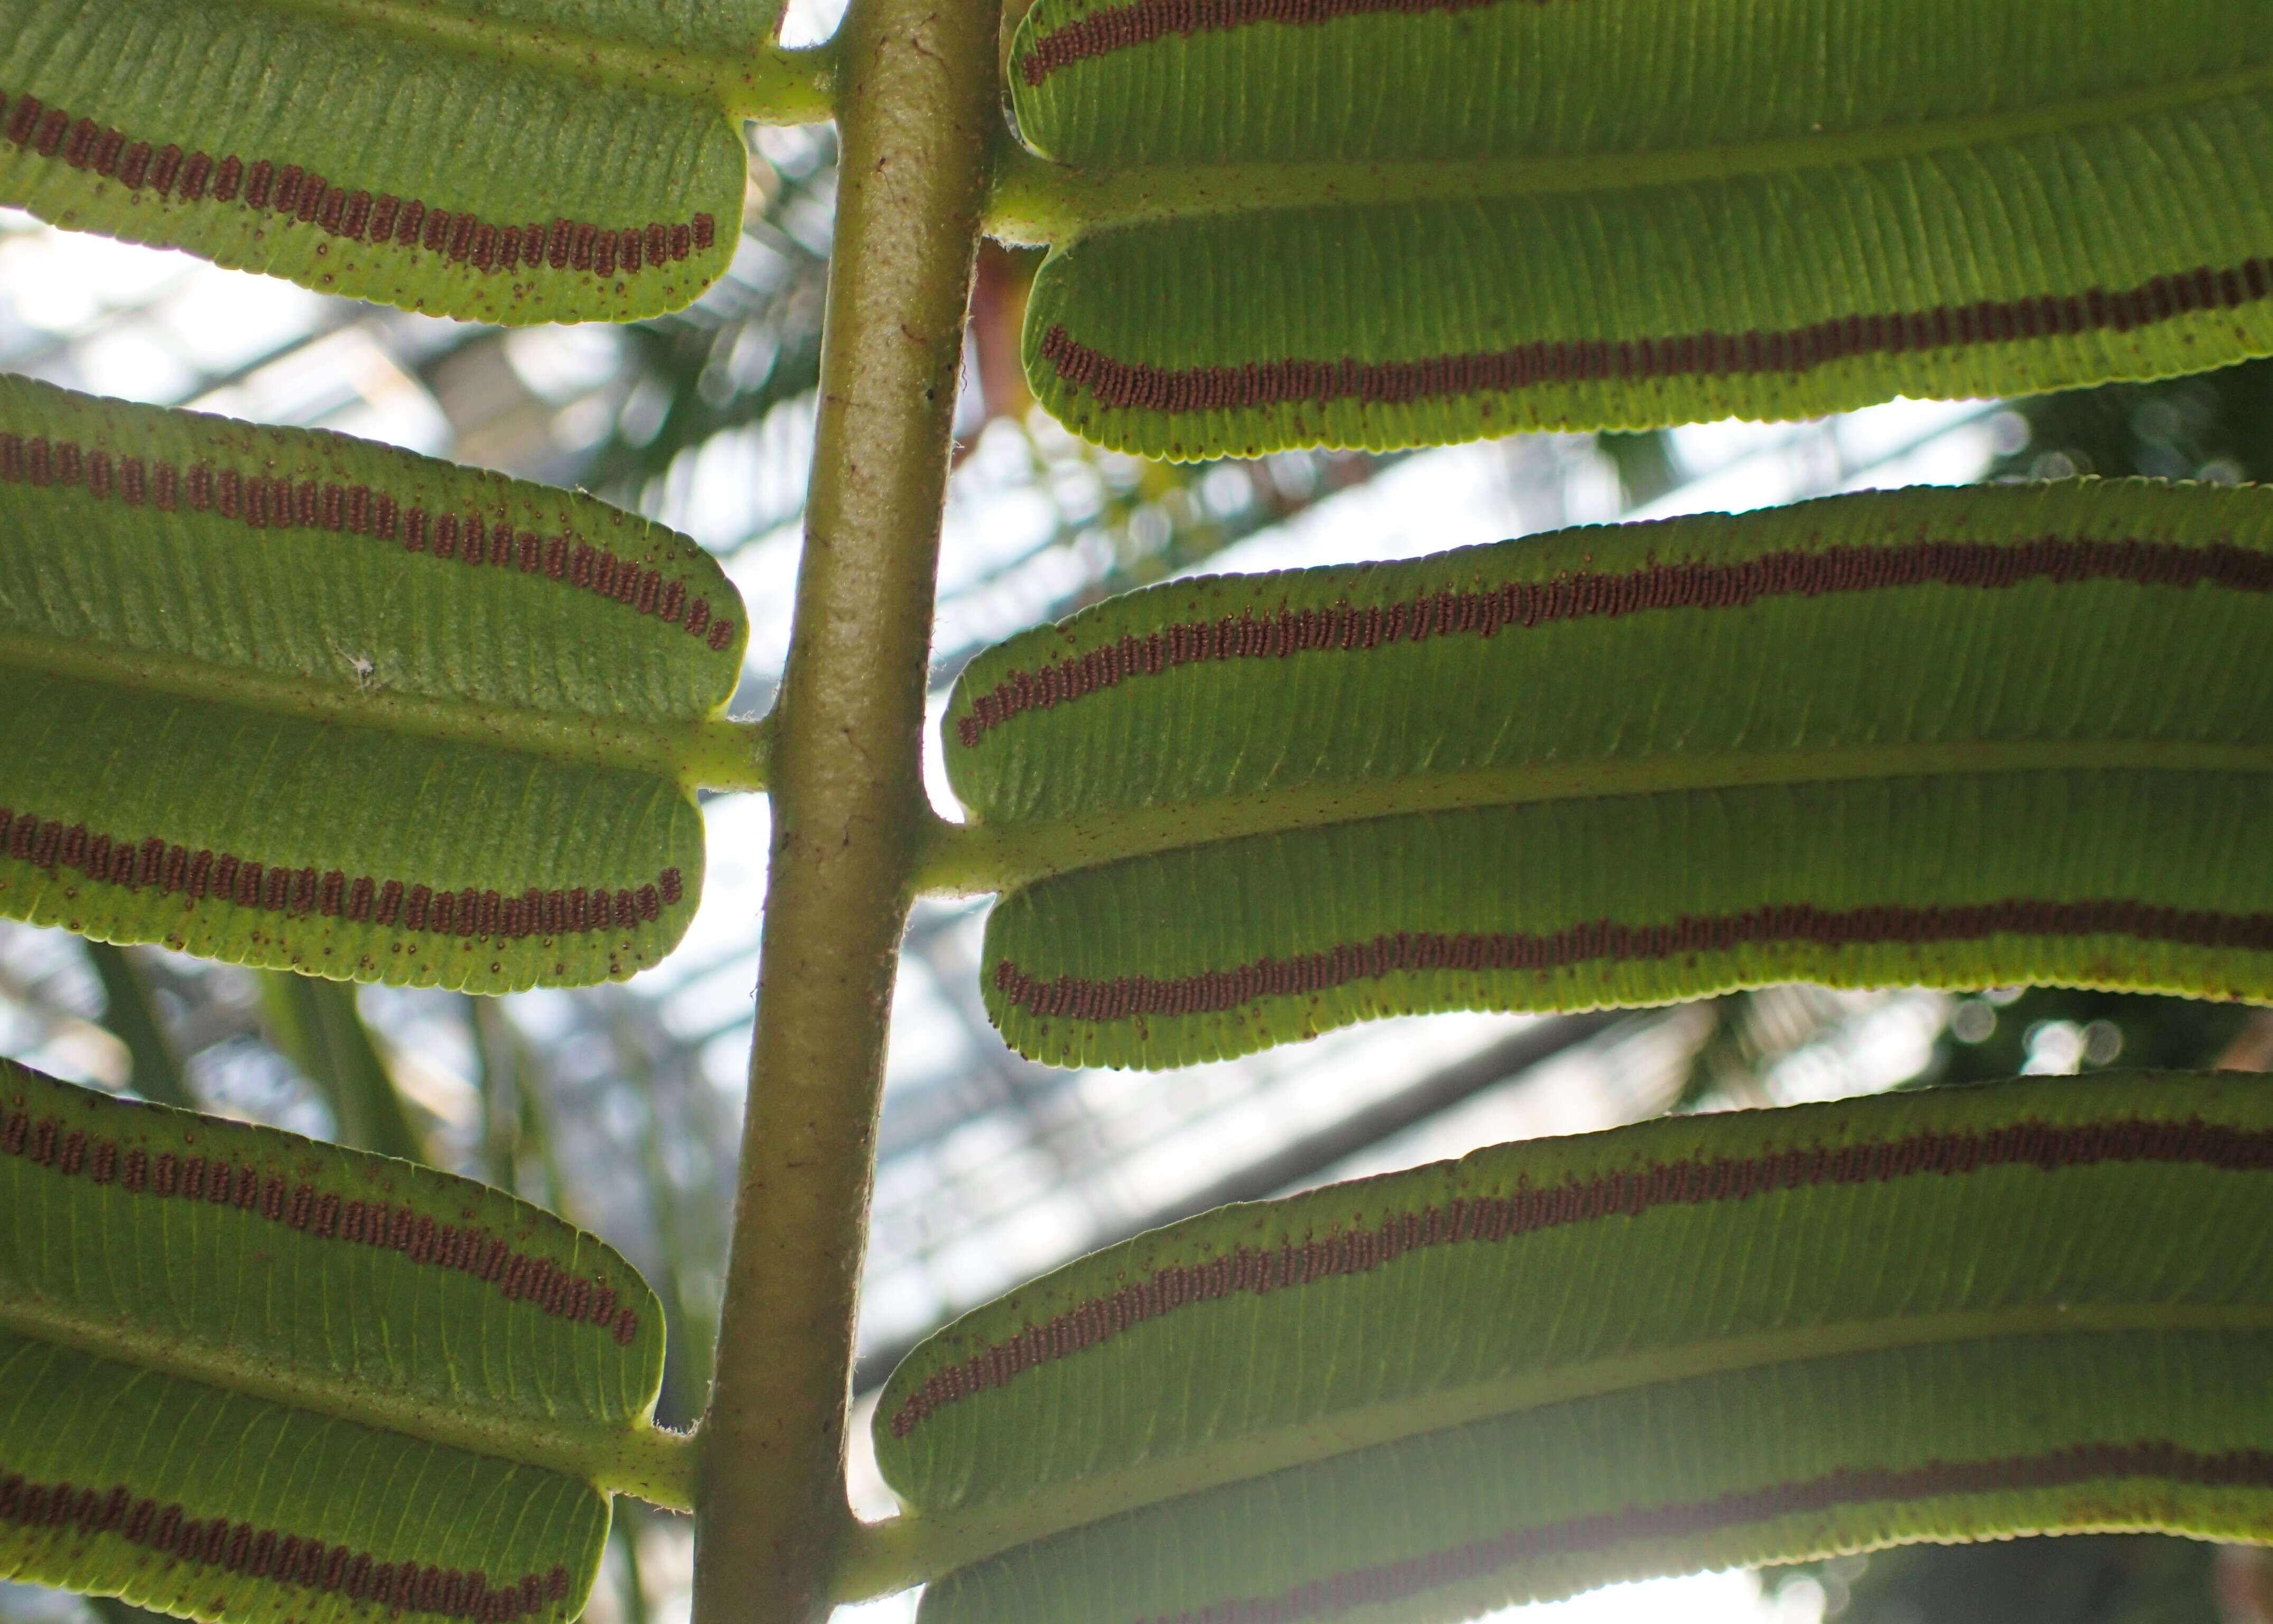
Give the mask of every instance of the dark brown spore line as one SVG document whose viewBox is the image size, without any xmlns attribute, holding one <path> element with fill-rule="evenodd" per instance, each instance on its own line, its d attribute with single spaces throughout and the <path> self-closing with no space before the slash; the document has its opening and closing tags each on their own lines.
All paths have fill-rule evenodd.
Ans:
<svg viewBox="0 0 2273 1624">
<path fill-rule="evenodd" d="M 547 222 L 501 224 L 386 195 L 342 188 L 296 165 L 183 153 L 176 145 L 159 149 L 84 117 L 76 120 L 31 95 L 0 96 L 0 136 L 19 147 L 118 181 L 128 190 L 188 202 L 212 200 L 296 219 L 344 240 L 419 247 L 485 274 L 511 273 L 520 267 L 567 268 L 570 241 L 586 245 L 574 267 L 606 277 L 664 267 L 714 246 L 715 217 L 704 212 L 686 221 L 613 228 L 560 219 Z"/>
<path fill-rule="evenodd" d="M 1993 590 L 2040 582 L 2063 585 L 2110 580 L 2136 585 L 2273 592 L 2273 554 L 2219 543 L 2200 547 L 2150 541 L 2090 539 L 2047 535 L 2011 545 L 1924 539 L 1887 546 L 1842 546 L 1771 553 L 1737 563 L 1656 563 L 1630 572 L 1587 572 L 1473 591 L 1444 590 L 1384 605 L 1335 606 L 1173 624 L 1139 637 L 1136 634 L 1036 669 L 1013 670 L 956 721 L 957 739 L 968 748 L 1021 712 L 1050 709 L 1135 679 L 1210 661 L 1285 658 L 1300 653 L 1357 651 L 1451 635 L 1491 638 L 1503 630 L 1662 610 L 1744 608 L 1767 598 L 1824 596 L 1925 585 Z"/>
<path fill-rule="evenodd" d="M 569 533 L 547 537 L 473 513 L 433 514 L 372 485 L 274 477 L 199 462 L 187 467 L 84 449 L 74 442 L 0 432 L 0 483 L 84 487 L 93 497 L 169 511 L 213 511 L 255 530 L 312 530 L 361 534 L 400 545 L 405 550 L 561 580 L 688 632 L 715 651 L 724 651 L 732 641 L 736 622 L 728 617 L 712 618 L 707 598 L 686 598 L 686 584 Z"/>
<path fill-rule="evenodd" d="M 2123 898 L 2066 902 L 2009 897 L 1991 903 L 1825 908 L 1804 903 L 1774 904 L 1747 913 L 1684 916 L 1662 925 L 1631 925 L 1602 919 L 1545 933 L 1395 933 L 1285 959 L 1264 958 L 1233 969 L 1177 977 L 1036 978 L 1006 958 L 995 965 L 993 985 L 1009 1004 L 1037 1017 L 1100 1022 L 1218 1013 L 1274 996 L 1309 996 L 1355 982 L 1409 972 L 1547 974 L 1581 963 L 1658 961 L 1769 944 L 1834 948 L 1974 941 L 1997 936 L 2065 936 L 2110 935 L 2207 949 L 2273 952 L 2273 914 L 2189 910 Z"/>
<path fill-rule="evenodd" d="M 1514 392 L 1542 386 L 1753 374 L 1800 375 L 1828 365 L 1864 357 L 2141 328 L 2196 312 L 2235 309 L 2273 297 L 2273 260 L 2254 257 L 2229 268 L 2202 267 L 2111 292 L 2101 288 L 1902 312 L 1857 313 L 1777 332 L 1703 333 L 1625 340 L 1539 340 L 1503 350 L 1449 354 L 1409 362 L 1291 359 L 1236 365 L 1169 368 L 1119 360 L 1075 340 L 1061 324 L 1051 326 L 1039 352 L 1067 384 L 1090 392 L 1102 407 L 1179 413 L 1354 401 L 1367 404 L 1395 404 L 1478 394 Z"/>
<path fill-rule="evenodd" d="M 315 914 L 390 929 L 501 942 L 635 929 L 656 921 L 686 895 L 683 875 L 672 867 L 637 887 L 530 888 L 516 896 L 469 887 L 454 891 L 394 879 L 268 864 L 208 848 L 192 849 L 154 837 L 117 837 L 0 806 L 0 852 L 51 873 L 75 869 L 92 882 L 183 897 L 191 906 L 209 899 L 300 919 Z"/>
<path fill-rule="evenodd" d="M 1009 1382 L 1024 1372 L 1107 1342 L 1130 1327 L 1199 1304 L 1242 1294 L 1258 1296 L 1374 1271 L 1410 1252 L 1465 1244 L 1496 1244 L 1548 1230 L 1641 1214 L 1657 1208 L 1714 1205 L 1827 1185 L 1879 1184 L 1922 1177 L 1958 1177 L 2003 1167 L 2032 1167 L 2044 1171 L 2111 1164 L 2183 1164 L 2230 1172 L 2273 1172 L 2273 1132 L 2207 1123 L 2121 1118 L 2074 1126 L 2025 1121 L 1987 1132 L 1926 1132 L 1841 1147 L 1796 1147 L 1756 1157 L 1670 1162 L 1554 1186 L 1522 1187 L 1512 1195 L 1455 1198 L 1445 1206 L 1386 1214 L 1377 1224 L 1259 1248 L 1240 1246 L 1200 1262 L 1167 1265 L 1111 1294 L 1098 1296 L 934 1372 L 904 1398 L 890 1417 L 893 1435 L 903 1437 L 939 1409 Z"/>
<path fill-rule="evenodd" d="M 507 1240 L 469 1224 L 441 1223 L 406 1205 L 345 1198 L 281 1173 L 219 1158 L 125 1149 L 112 1139 L 94 1139 L 54 1119 L 34 1119 L 20 1101 L 0 1123 L 0 1153 L 132 1194 L 226 1205 L 315 1237 L 391 1249 L 416 1264 L 463 1272 L 493 1286 L 508 1301 L 528 1301 L 549 1315 L 597 1326 L 626 1347 L 636 1339 L 640 1319 L 604 1278 L 576 1276 L 551 1260 L 515 1248 Z"/>
<path fill-rule="evenodd" d="M 0 1524 L 112 1535 L 176 1560 L 408 1612 L 498 1624 L 528 1616 L 568 1598 L 569 1576 L 564 1566 L 496 1586 L 480 1571 L 376 1561 L 369 1553 L 221 1517 L 196 1519 L 182 1506 L 135 1496 L 123 1485 L 101 1491 L 65 1482 L 41 1483 L 12 1473 L 0 1479 Z"/>
<path fill-rule="evenodd" d="M 1299 1624 L 1302 1620 L 1333 1618 L 1489 1576 L 1520 1563 L 1607 1551 L 1627 1544 L 1680 1539 L 1780 1518 L 1829 1512 L 1843 1506 L 1916 1502 L 1949 1497 L 2003 1494 L 2134 1478 L 2206 1489 L 2273 1489 L 2273 1452 L 2247 1449 L 2206 1455 L 2157 1439 L 2122 1443 L 2082 1444 L 2039 1455 L 1932 1463 L 1916 1468 L 1841 1468 L 1821 1477 L 1737 1491 L 1699 1500 L 1629 1507 L 1534 1525 L 1391 1562 L 1342 1570 L 1267 1596 L 1230 1598 L 1167 1617 L 1138 1619 L 1132 1624 Z"/>
<path fill-rule="evenodd" d="M 1020 74 L 1028 86 L 1038 86 L 1051 74 L 1075 63 L 1144 45 L 1173 34 L 1188 39 L 1199 33 L 1227 31 L 1266 22 L 1294 26 L 1321 25 L 1353 17 L 1384 14 L 1414 16 L 1435 12 L 1451 14 L 1507 2 L 1504 0 L 1138 0 L 1134 4 L 1103 7 L 1042 36 L 1020 58 Z M 1551 0 L 1514 0 L 1515 4 L 1544 5 Z"/>
</svg>

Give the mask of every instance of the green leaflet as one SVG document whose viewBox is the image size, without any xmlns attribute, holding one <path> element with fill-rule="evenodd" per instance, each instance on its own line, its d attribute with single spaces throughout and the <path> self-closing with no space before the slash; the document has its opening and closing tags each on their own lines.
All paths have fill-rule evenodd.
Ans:
<svg viewBox="0 0 2273 1624">
<path fill-rule="evenodd" d="M 2273 997 L 2273 870 L 2253 832 L 2273 810 L 2273 496 L 2254 489 L 2080 484 L 1864 494 L 1753 515 L 1580 530 L 1401 563 L 1193 581 L 1133 593 L 992 650 L 964 673 L 944 718 L 949 778 L 972 818 L 934 858 L 934 883 L 1004 890 L 986 947 L 989 1011 L 1022 1052 L 1062 1063 L 1167 1066 L 1234 1054 L 1378 1015 L 1457 1008 L 1551 1009 L 1657 1002 L 1776 980 L 1962 985 L 2035 981 Z"/>
<path fill-rule="evenodd" d="M 1822 137 L 1867 125 L 1912 127 L 1959 118 L 2009 117 L 2152 86 L 2172 86 L 2269 57 L 2266 41 L 2245 26 L 2262 19 L 2241 0 L 2181 0 L 2149 16 L 2116 0 L 2020 0 L 1988 18 L 1957 0 L 1708 0 L 1672 11 L 1657 0 L 1489 0 L 1429 6 L 1401 0 L 1036 0 L 1017 27 L 1009 73 L 1022 135 L 1035 150 L 1067 164 L 1484 159 L 1526 154 L 1667 151 Z"/>
<path fill-rule="evenodd" d="M 1698 1118 L 1519 1145 L 1277 1202 L 1227 1207 L 1081 1259 L 967 1317 L 914 1352 L 885 1389 L 874 1423 L 880 1461 L 912 1515 L 889 1535 L 928 1568 L 1076 1527 L 933 1584 L 926 1620 L 1446 1619 L 1638 1574 L 1780 1560 L 1909 1540 L 2125 1526 L 2262 1540 L 2273 1527 L 2273 1406 L 2261 1376 L 2273 1342 L 2273 1255 L 2258 1221 L 2273 1185 L 2273 1093 L 2256 1079 L 2116 1073 Z"/>
<path fill-rule="evenodd" d="M 567 1477 L 309 1415 L 0 1332 L 0 1443 L 8 1473 L 0 1481 L 0 1571 L 15 1579 L 125 1598 L 152 1609 L 207 1620 L 337 1619 L 407 1615 L 573 1618 L 590 1588 L 609 1522 L 605 1497 Z"/>
<path fill-rule="evenodd" d="M 339 1620 L 406 1613 L 487 1620 L 574 1617 L 589 1587 L 607 1530 L 609 1488 L 678 1497 L 679 1441 L 647 1425 L 661 1376 L 664 1327 L 651 1292 L 615 1252 L 547 1214 L 464 1179 L 268 1130 L 113 1100 L 0 1060 L 0 1575 L 106 1593 L 208 1620 Z"/>
<path fill-rule="evenodd" d="M 1020 26 L 1011 68 L 1022 135 L 1051 159 L 1005 176 L 994 207 L 1000 229 L 1059 243 L 1036 282 L 1024 343 L 1037 395 L 1087 438 L 1148 455 L 1190 458 L 1316 443 L 1385 448 L 1540 428 L 1637 427 L 1728 416 L 1800 417 L 1889 398 L 2008 394 L 2202 369 L 2273 349 L 2273 214 L 2266 207 L 2273 57 L 2245 0 L 2192 0 L 2148 11 L 2116 0 L 2023 0 L 1986 20 L 1955 0 L 1716 0 L 1670 9 L 1652 0 L 1525 0 L 1417 10 L 1348 0 L 1281 23 L 1260 0 L 1042 1 Z"/>
<path fill-rule="evenodd" d="M 595 501 L 316 432 L 275 430 L 93 399 L 21 380 L 0 379 L 0 667 L 11 700 L 0 712 L 0 913 L 116 941 L 154 941 L 215 957 L 333 976 L 500 990 L 628 974 L 667 953 L 692 914 L 701 876 L 701 826 L 688 792 L 696 781 L 748 787 L 756 781 L 750 729 L 716 720 L 737 677 L 743 637 L 738 598 L 716 563 L 684 538 Z"/>
<path fill-rule="evenodd" d="M 66 227 L 185 248 L 223 264 L 437 314 L 499 322 L 637 319 L 686 304 L 725 268 L 738 238 L 746 165 L 738 125 L 724 110 L 764 64 L 776 5 L 690 0 L 636 6 L 616 0 L 515 0 L 507 4 L 428 6 L 395 0 L 25 0 L 0 47 L 0 199 Z"/>
<path fill-rule="evenodd" d="M 2263 1335 L 2138 1336 L 1987 1349 L 1976 1345 L 1824 1360 L 1767 1380 L 1711 1378 L 1434 1434 L 1159 1507 L 1011 1553 L 932 1587 L 917 1613 L 921 1624 L 1103 1624 L 1108 1620 L 1458 1620 L 1514 1602 L 1557 1599 L 1607 1583 L 1915 1543 L 2061 1532 L 2160 1531 L 2252 1544 L 2269 1532 Z M 1605 1461 L 1604 1439 L 1632 1440 L 1632 1455 Z"/>
</svg>

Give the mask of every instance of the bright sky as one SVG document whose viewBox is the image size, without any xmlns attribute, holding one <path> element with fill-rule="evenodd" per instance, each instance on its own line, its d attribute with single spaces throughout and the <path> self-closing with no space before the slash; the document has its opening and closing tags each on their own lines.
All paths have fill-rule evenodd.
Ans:
<svg viewBox="0 0 2273 1624">
<path fill-rule="evenodd" d="M 1778 1604 L 1763 1599 L 1752 1575 L 1738 1571 L 1609 1587 L 1562 1603 L 1512 1609 L 1487 1616 L 1495 1624 L 1818 1624 L 1821 1615 L 1821 1595 L 1811 1587 L 1793 1587 Z"/>
<path fill-rule="evenodd" d="M 1764 1600 L 1751 1573 L 1731 1572 L 1612 1586 L 1560 1603 L 1509 1609 L 1486 1615 L 1482 1624 L 1820 1624 L 1822 1596 L 1811 1583 L 1789 1586 L 1779 1602 Z M 834 1624 L 905 1624 L 914 1614 L 911 1598 L 904 1596 L 838 1611 Z"/>
</svg>

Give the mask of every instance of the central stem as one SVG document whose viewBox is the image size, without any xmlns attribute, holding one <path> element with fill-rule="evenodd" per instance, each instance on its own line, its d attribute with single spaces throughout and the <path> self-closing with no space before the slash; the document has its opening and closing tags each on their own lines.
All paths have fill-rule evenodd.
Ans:
<svg viewBox="0 0 2273 1624">
<path fill-rule="evenodd" d="M 851 1523 L 844 1480 L 845 1417 L 889 1011 L 925 809 L 920 761 L 926 665 L 955 393 L 992 129 L 996 123 L 996 4 L 985 0 L 854 0 L 837 42 L 841 172 L 824 335 L 816 445 L 790 656 L 775 723 L 772 852 L 739 1192 L 722 1312 L 716 1380 L 702 1434 L 694 1624 L 789 1624 L 825 1615 L 840 1547 Z"/>
</svg>

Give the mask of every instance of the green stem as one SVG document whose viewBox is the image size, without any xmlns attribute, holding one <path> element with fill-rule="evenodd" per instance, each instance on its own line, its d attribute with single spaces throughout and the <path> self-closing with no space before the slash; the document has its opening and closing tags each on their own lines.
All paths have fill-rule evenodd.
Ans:
<svg viewBox="0 0 2273 1624">
<path fill-rule="evenodd" d="M 624 1624 L 649 1624 L 650 1612 L 647 1600 L 639 1544 L 645 1516 L 626 1507 L 619 1511 L 611 1525 L 611 1535 L 621 1554 L 624 1569 L 620 1595 Z"/>
<path fill-rule="evenodd" d="M 481 1112 L 480 1157 L 484 1180 L 516 1195 L 529 1197 L 520 1177 L 519 1109 L 527 1075 L 502 1007 L 491 998 L 461 994 L 469 1026 Z"/>
<path fill-rule="evenodd" d="M 2264 747 L 2155 740 L 1972 740 L 1781 751 L 1704 752 L 1354 779 L 1192 802 L 1177 802 L 1081 817 L 994 824 L 930 823 L 918 885 L 927 894 L 972 894 L 1014 890 L 1057 874 L 1197 845 L 1378 817 L 1552 801 L 1901 777 L 1997 774 L 2033 771 L 2115 770 L 2273 773 L 2273 750 Z"/>
<path fill-rule="evenodd" d="M 273 1039 L 327 1099 L 334 1111 L 336 1142 L 425 1165 L 435 1165 L 431 1152 L 359 1011 L 356 985 L 280 971 L 266 973 L 260 982 Z"/>
<path fill-rule="evenodd" d="M 835 117 L 837 81 L 836 61 L 832 42 L 792 49 L 772 45 L 739 65 L 736 77 L 719 81 L 724 108 L 730 117 L 761 124 L 782 125 L 823 122 Z"/>
<path fill-rule="evenodd" d="M 2263 1332 L 2273 1328 L 2273 1314 L 2264 1304 L 2119 1303 L 2080 1305 L 2034 1303 L 2001 1308 L 1804 1327 L 1707 1341 L 1521 1373 L 1503 1380 L 1433 1392 L 1336 1416 L 1332 1425 L 1292 1426 L 1060 1485 L 1046 1497 L 966 1507 L 929 1517 L 904 1516 L 858 1528 L 838 1581 L 840 1600 L 865 1600 L 928 1581 L 1009 1548 L 1175 1497 L 1252 1478 L 1400 1439 L 1551 1404 L 1792 1361 L 1995 1338 L 2145 1332 Z"/>
<path fill-rule="evenodd" d="M 1934 151 L 2018 140 L 2144 117 L 2207 102 L 2251 94 L 2273 86 L 2273 64 L 2261 61 L 2175 81 L 2105 92 L 2059 102 L 1894 125 L 1868 126 L 1690 148 L 1363 161 L 1192 162 L 1075 166 L 1047 162 L 1022 148 L 998 169 L 987 207 L 987 230 L 1005 241 L 1045 244 L 1099 230 L 1199 214 L 1602 192 L 1834 166 L 1852 166 Z"/>
<path fill-rule="evenodd" d="M 745 56 L 720 56 L 586 34 L 526 20 L 497 19 L 471 10 L 449 9 L 425 0 L 267 0 L 270 4 L 332 21 L 379 30 L 408 41 L 606 84 L 715 103 L 730 117 L 770 124 L 791 124 L 823 121 L 832 116 L 836 60 L 828 46 L 791 50 L 770 44 Z"/>
<path fill-rule="evenodd" d="M 176 1054 L 162 1028 L 160 1015 L 138 968 L 124 948 L 90 939 L 84 945 L 104 987 L 106 1003 L 102 1024 L 126 1045 L 131 1059 L 130 1086 L 146 1100 L 188 1109 L 200 1109 L 189 1092 Z"/>
<path fill-rule="evenodd" d="M 852 1524 L 843 1474 L 855 1305 L 865 1240 L 889 1011 L 925 807 L 920 760 L 926 655 L 954 402 L 996 96 L 996 0 L 855 0 L 838 36 L 842 163 L 822 351 L 819 418 L 791 647 L 773 738 L 774 831 L 738 1205 L 722 1304 L 716 1379 L 702 1438 L 694 1624 L 801 1624 L 829 1611 L 838 1547 Z"/>
<path fill-rule="evenodd" d="M 296 674 L 222 665 L 186 657 L 100 645 L 29 634 L 0 634 L 0 673 L 11 668 L 236 707 L 283 717 L 506 750 L 578 765 L 624 771 L 669 778 L 687 788 L 754 791 L 765 788 L 770 720 L 712 718 L 664 721 L 530 710 L 379 688 L 365 689 L 324 683 Z"/>
</svg>

